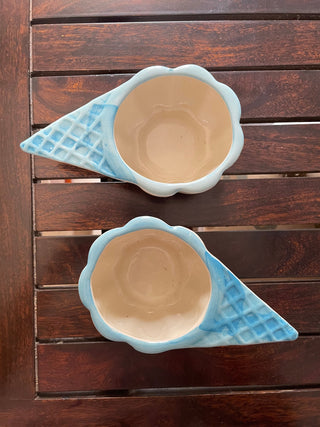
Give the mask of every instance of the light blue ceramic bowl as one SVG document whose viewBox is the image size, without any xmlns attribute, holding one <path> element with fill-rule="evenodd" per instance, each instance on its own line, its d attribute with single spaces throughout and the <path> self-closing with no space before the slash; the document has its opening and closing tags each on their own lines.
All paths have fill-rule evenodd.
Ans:
<svg viewBox="0 0 320 427">
<path fill-rule="evenodd" d="M 192 230 L 179 226 L 173 227 L 154 217 L 137 217 L 123 227 L 110 230 L 99 237 L 93 244 L 89 252 L 88 262 L 81 274 L 79 282 L 79 291 L 81 300 L 90 312 L 94 325 L 103 336 L 111 340 L 127 342 L 137 350 L 146 353 L 156 353 L 174 349 L 193 347 L 208 347 L 232 345 L 242 345 L 282 341 L 295 340 L 298 335 L 297 331 L 242 283 L 235 275 L 207 250 L 202 241 Z M 210 273 L 212 287 L 210 301 L 200 324 L 187 333 L 175 339 L 159 342 L 151 342 L 147 340 L 137 339 L 122 333 L 109 325 L 101 315 L 93 297 L 91 278 L 97 262 L 105 247 L 115 238 L 135 231 L 149 229 L 161 230 L 174 235 L 181 239 L 193 248 L 201 258 Z"/>
<path fill-rule="evenodd" d="M 239 123 L 241 110 L 239 100 L 233 91 L 226 85 L 218 82 L 209 72 L 199 66 L 190 64 L 173 69 L 161 66 L 155 66 L 144 69 L 132 77 L 129 81 L 97 98 L 71 113 L 66 115 L 21 143 L 21 148 L 28 153 L 67 163 L 98 172 L 109 177 L 133 183 L 152 195 L 161 196 L 169 196 L 178 192 L 187 193 L 198 193 L 208 190 L 216 184 L 225 170 L 231 166 L 237 159 L 243 147 L 243 133 Z M 195 180 L 188 182 L 177 182 L 171 183 L 155 181 L 138 173 L 123 160 L 117 148 L 114 136 L 114 123 L 120 105 L 135 88 L 149 80 L 168 75 L 192 77 L 210 86 L 221 96 L 229 111 L 232 129 L 231 146 L 223 161 L 207 174 Z"/>
</svg>

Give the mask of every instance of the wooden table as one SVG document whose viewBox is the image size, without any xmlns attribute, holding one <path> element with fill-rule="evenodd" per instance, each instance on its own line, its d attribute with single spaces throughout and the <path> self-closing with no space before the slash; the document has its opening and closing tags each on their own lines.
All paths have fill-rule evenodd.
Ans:
<svg viewBox="0 0 320 427">
<path fill-rule="evenodd" d="M 140 426 L 295 425 L 315 426 L 320 424 L 320 229 L 320 49 L 320 1 L 277 0 L 175 1 L 33 0 L 30 23 L 28 0 L 1 1 L 1 119 L 0 192 L 1 198 L 0 371 L 0 426 Z M 87 310 L 81 305 L 77 291 L 78 276 L 86 261 L 88 249 L 96 236 L 88 234 L 87 230 L 104 230 L 125 224 L 132 217 L 145 214 L 157 216 L 172 224 L 180 224 L 198 230 L 210 250 L 236 273 L 255 292 L 297 328 L 301 336 L 294 342 L 236 347 L 179 350 L 156 355 L 139 354 L 126 344 L 106 341 L 94 330 Z M 123 82 L 139 69 L 152 65 L 176 66 L 186 63 L 196 63 L 205 67 L 220 81 L 231 85 L 241 100 L 245 146 L 240 158 L 215 188 L 203 194 L 160 199 L 147 195 L 133 185 L 100 181 L 100 175 L 40 158 L 32 159 L 19 149 L 19 143 L 32 132 Z M 85 183 L 65 180 L 87 178 Z M 71 236 L 70 230 L 81 232 Z"/>
</svg>

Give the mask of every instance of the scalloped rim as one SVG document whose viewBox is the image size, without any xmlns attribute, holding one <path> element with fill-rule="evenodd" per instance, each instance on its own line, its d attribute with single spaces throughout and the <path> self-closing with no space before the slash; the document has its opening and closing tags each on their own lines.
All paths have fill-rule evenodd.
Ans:
<svg viewBox="0 0 320 427">
<path fill-rule="evenodd" d="M 169 74 L 181 75 L 196 78 L 214 88 L 222 97 L 226 104 L 230 114 L 232 126 L 233 137 L 231 147 L 227 156 L 222 163 L 209 174 L 195 181 L 184 183 L 164 183 L 151 180 L 139 174 L 127 165 L 118 153 L 122 161 L 136 178 L 136 184 L 145 191 L 153 195 L 163 197 L 170 196 L 178 192 L 190 194 L 199 193 L 203 192 L 213 187 L 220 179 L 224 171 L 230 167 L 238 158 L 243 148 L 244 138 L 241 126 L 240 125 L 241 107 L 238 97 L 231 88 L 224 84 L 219 82 L 205 69 L 197 65 L 189 64 L 174 68 L 170 68 L 162 66 L 154 66 L 143 69 L 122 85 L 110 92 L 108 103 L 119 107 L 121 103 L 134 88 L 151 79 Z M 113 142 L 117 151 L 117 149 L 115 141 L 113 136 Z"/>
<path fill-rule="evenodd" d="M 208 251 L 200 237 L 192 231 L 182 226 L 171 226 L 158 218 L 146 216 L 142 216 L 133 219 L 122 227 L 110 230 L 98 237 L 92 245 L 89 252 L 87 265 L 82 272 L 79 281 L 79 293 L 82 302 L 90 312 L 93 322 L 97 330 L 105 337 L 111 340 L 126 342 L 139 351 L 146 353 L 158 353 L 169 350 L 182 348 L 215 346 L 215 336 L 209 340 L 207 338 L 208 333 L 206 329 L 202 327 L 204 323 L 209 321 L 219 312 L 224 291 L 221 287 L 221 281 L 224 281 L 226 273 L 244 287 L 248 293 L 252 294 L 280 319 L 284 322 L 288 331 L 288 336 L 284 339 L 269 339 L 261 341 L 252 341 L 250 344 L 265 342 L 284 341 L 296 339 L 298 335 L 297 331 L 277 313 L 251 291 L 220 261 Z M 94 302 L 91 286 L 91 276 L 98 260 L 103 250 L 110 241 L 119 236 L 142 229 L 156 229 L 168 232 L 182 239 L 194 249 L 205 263 L 211 275 L 211 295 L 209 304 L 199 324 L 187 333 L 175 339 L 161 342 L 150 342 L 134 338 L 126 335 L 108 325 L 99 313 Z M 229 340 L 218 345 L 240 344 L 242 342 Z"/>
<path fill-rule="evenodd" d="M 171 196 L 178 192 L 191 194 L 203 192 L 213 187 L 220 179 L 224 171 L 230 167 L 238 158 L 243 147 L 244 138 L 240 123 L 241 106 L 238 98 L 231 88 L 219 82 L 206 70 L 198 65 L 188 64 L 173 69 L 162 66 L 154 66 L 143 69 L 124 83 L 112 90 L 96 98 L 70 113 L 62 117 L 47 127 L 55 127 L 67 117 L 77 112 L 84 112 L 100 100 L 103 101 L 104 107 L 110 106 L 114 109 L 105 108 L 103 121 L 103 143 L 105 151 L 104 156 L 110 170 L 109 174 L 97 168 L 87 166 L 81 163 L 70 162 L 75 165 L 99 172 L 117 179 L 135 184 L 147 193 L 161 197 Z M 220 94 L 225 102 L 230 114 L 233 134 L 231 147 L 227 156 L 220 165 L 207 175 L 195 181 L 184 183 L 165 183 L 152 180 L 141 175 L 131 168 L 123 159 L 118 151 L 114 137 L 114 122 L 119 106 L 126 97 L 134 88 L 151 79 L 169 74 L 186 76 L 195 78 L 211 86 Z M 35 134 L 20 144 L 22 150 L 35 155 L 33 150 L 29 150 L 26 143 L 34 138 Z M 40 156 L 51 158 L 50 153 L 44 154 Z M 62 161 L 55 158 L 53 160 Z"/>
<path fill-rule="evenodd" d="M 126 342 L 136 349 L 143 352 L 150 353 L 157 353 L 176 348 L 182 348 L 192 346 L 199 332 L 199 328 L 206 314 L 204 314 L 200 324 L 179 338 L 162 342 L 150 342 L 134 338 L 126 335 L 118 331 L 107 324 L 98 311 L 94 301 L 91 286 L 91 276 L 99 257 L 106 246 L 110 241 L 119 236 L 135 231 L 143 229 L 156 229 L 168 232 L 182 239 L 196 251 L 207 266 L 207 256 L 214 258 L 208 251 L 199 236 L 191 230 L 181 226 L 170 226 L 163 221 L 157 218 L 145 216 L 141 216 L 133 219 L 124 226 L 107 231 L 96 239 L 89 250 L 88 261 L 80 276 L 79 283 L 79 292 L 80 298 L 85 307 L 89 310 L 94 324 L 97 330 L 105 337 L 113 341 L 117 341 Z M 214 304 L 215 298 L 210 298 L 209 306 L 211 311 L 215 309 Z M 213 282 L 211 296 L 217 290 Z"/>
</svg>

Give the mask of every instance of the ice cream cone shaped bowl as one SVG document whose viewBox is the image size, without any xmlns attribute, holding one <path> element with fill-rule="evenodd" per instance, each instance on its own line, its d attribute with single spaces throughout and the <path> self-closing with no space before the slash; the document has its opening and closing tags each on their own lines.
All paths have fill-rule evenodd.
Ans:
<svg viewBox="0 0 320 427">
<path fill-rule="evenodd" d="M 233 273 L 208 251 L 197 234 L 186 228 L 178 226 L 173 227 L 154 217 L 137 217 L 123 227 L 110 230 L 98 237 L 89 250 L 88 262 L 81 274 L 79 282 L 79 291 L 82 302 L 90 311 L 95 327 L 105 337 L 112 340 L 126 342 L 141 352 L 156 353 L 178 348 L 242 345 L 292 340 L 297 338 L 297 331 L 242 283 Z"/>
<path fill-rule="evenodd" d="M 199 193 L 213 187 L 219 180 L 223 172 L 236 161 L 243 147 L 243 134 L 239 123 L 241 110 L 238 98 L 229 87 L 216 81 L 210 73 L 199 66 L 190 64 L 173 69 L 160 66 L 149 67 L 139 72 L 125 83 L 61 118 L 24 141 L 20 146 L 24 151 L 98 172 L 109 177 L 133 183 L 149 193 L 158 196 L 169 196 L 178 192 L 187 193 Z"/>
</svg>

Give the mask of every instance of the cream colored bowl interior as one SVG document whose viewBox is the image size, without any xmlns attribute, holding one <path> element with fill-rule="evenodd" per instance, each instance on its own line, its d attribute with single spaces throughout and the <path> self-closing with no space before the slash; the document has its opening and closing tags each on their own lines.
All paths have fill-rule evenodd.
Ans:
<svg viewBox="0 0 320 427">
<path fill-rule="evenodd" d="M 131 91 L 121 104 L 115 118 L 114 127 L 114 135 L 117 148 L 121 156 L 128 166 L 143 176 L 155 181 L 169 183 L 181 183 L 194 181 L 207 175 L 223 162 L 229 152 L 232 142 L 232 126 L 230 114 L 226 104 L 220 94 L 211 86 L 193 77 L 174 75 L 169 75 L 154 78 L 140 85 Z"/>
<path fill-rule="evenodd" d="M 195 250 L 181 239 L 170 233 L 159 230 L 149 229 L 136 231 L 114 238 L 104 249 L 98 260 L 91 277 L 91 286 L 94 300 L 98 310 L 105 322 L 115 329 L 129 336 L 149 342 L 159 342 L 174 339 L 187 333 L 201 323 L 207 309 L 211 294 L 211 280 L 209 272 L 205 264 Z"/>
</svg>

